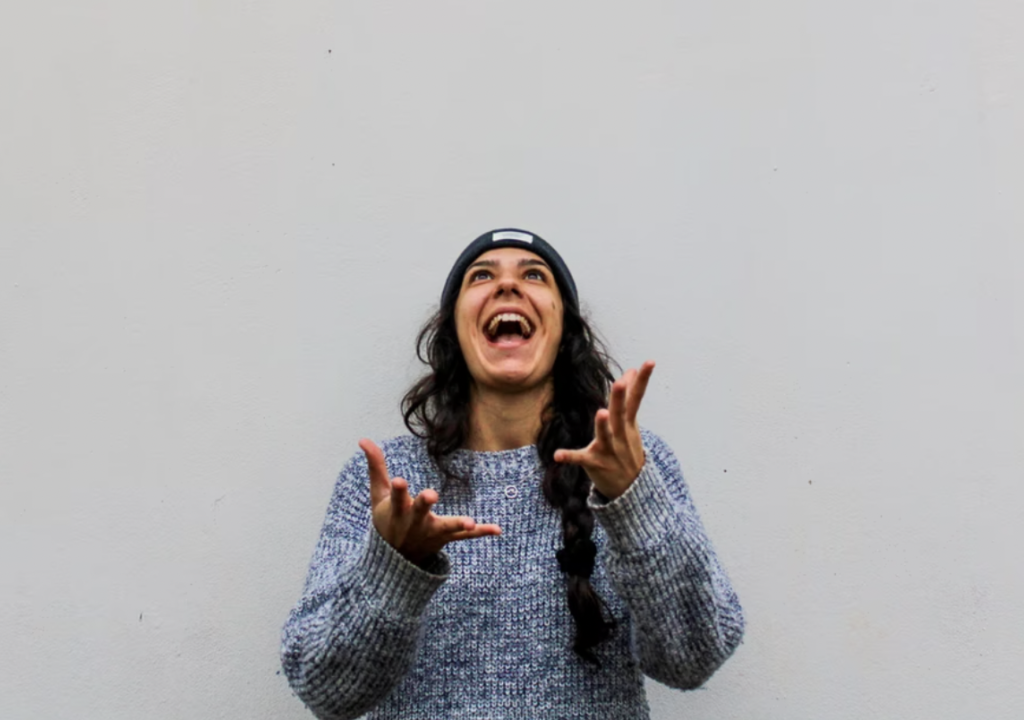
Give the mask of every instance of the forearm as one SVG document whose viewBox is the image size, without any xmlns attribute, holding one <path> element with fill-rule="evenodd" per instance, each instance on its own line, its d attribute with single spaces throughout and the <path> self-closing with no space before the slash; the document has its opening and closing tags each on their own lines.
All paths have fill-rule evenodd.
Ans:
<svg viewBox="0 0 1024 720">
<path fill-rule="evenodd" d="M 371 527 L 365 546 L 347 563 L 328 552 L 316 560 L 311 568 L 309 588 L 284 627 L 281 657 L 286 676 L 297 695 L 322 720 L 348 720 L 362 716 L 382 701 L 407 674 L 417 651 L 423 614 L 430 599 L 447 577 L 448 565 L 445 555 L 439 555 L 433 565 L 423 569 L 410 563 L 393 549 Z M 342 570 L 334 571 L 340 561 Z"/>
<path fill-rule="evenodd" d="M 609 537 L 610 547 L 606 565 L 610 581 L 629 609 L 633 621 L 634 642 L 643 671 L 651 677 L 673 687 L 688 689 L 701 685 L 736 650 L 744 631 L 744 618 L 739 602 L 702 526 L 680 475 L 666 478 L 667 463 L 649 460 L 640 475 L 625 494 L 610 503 L 601 503 L 599 498 L 592 497 L 592 506 Z"/>
</svg>

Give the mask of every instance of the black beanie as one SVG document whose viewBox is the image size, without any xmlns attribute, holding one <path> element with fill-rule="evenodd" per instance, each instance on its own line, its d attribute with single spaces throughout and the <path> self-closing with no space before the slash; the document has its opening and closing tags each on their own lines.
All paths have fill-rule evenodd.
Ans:
<svg viewBox="0 0 1024 720">
<path fill-rule="evenodd" d="M 555 277 L 565 304 L 571 304 L 577 311 L 579 306 L 576 287 L 570 271 L 556 250 L 538 235 L 515 228 L 505 228 L 490 231 L 478 237 L 462 252 L 452 268 L 446 281 L 441 298 L 441 307 L 447 307 L 449 303 L 454 304 L 460 291 L 464 274 L 472 262 L 483 253 L 493 249 L 508 247 L 518 247 L 536 254 L 548 263 Z"/>
</svg>

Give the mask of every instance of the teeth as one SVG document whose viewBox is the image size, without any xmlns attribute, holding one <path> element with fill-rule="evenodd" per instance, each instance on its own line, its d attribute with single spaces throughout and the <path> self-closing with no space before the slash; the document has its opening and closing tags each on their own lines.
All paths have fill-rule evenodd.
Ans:
<svg viewBox="0 0 1024 720">
<path fill-rule="evenodd" d="M 493 337 L 497 329 L 498 325 L 502 322 L 518 322 L 524 338 L 528 338 L 532 333 L 532 328 L 528 320 L 523 316 L 516 313 L 502 313 L 495 316 L 488 325 L 488 334 Z"/>
</svg>

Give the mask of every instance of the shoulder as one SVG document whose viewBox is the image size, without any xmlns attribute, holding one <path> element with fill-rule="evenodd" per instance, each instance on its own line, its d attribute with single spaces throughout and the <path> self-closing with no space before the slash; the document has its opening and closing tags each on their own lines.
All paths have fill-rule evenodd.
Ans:
<svg viewBox="0 0 1024 720">
<path fill-rule="evenodd" d="M 369 486 L 369 467 L 364 453 L 358 446 L 338 474 L 328 511 L 328 518 L 337 524 L 355 527 L 365 525 L 370 505 Z M 372 439 L 383 452 L 390 477 L 402 477 L 408 480 L 412 469 L 423 463 L 422 458 L 427 458 L 424 441 L 410 435 L 406 435 L 382 440 Z"/>
<path fill-rule="evenodd" d="M 378 443 L 386 458 L 389 463 L 393 460 L 397 462 L 413 462 L 428 457 L 426 451 L 426 440 L 412 435 L 407 434 L 384 439 Z"/>
<path fill-rule="evenodd" d="M 390 469 L 392 462 L 398 463 L 416 461 L 427 457 L 425 440 L 412 435 L 408 434 L 382 439 L 370 438 L 382 451 Z M 345 469 L 361 470 L 363 473 L 367 472 L 367 464 L 365 455 L 357 445 L 353 443 L 356 447 L 346 464 Z"/>
<path fill-rule="evenodd" d="M 679 461 L 676 455 L 669 445 L 660 436 L 649 430 L 641 428 L 640 432 L 646 455 L 646 463 L 654 469 L 661 480 L 673 495 L 685 502 L 689 502 L 690 492 Z"/>
<path fill-rule="evenodd" d="M 381 444 L 390 477 L 402 477 L 410 483 L 410 489 L 414 491 L 432 483 L 435 465 L 427 451 L 426 440 L 412 435 L 404 435 L 384 440 Z"/>
<path fill-rule="evenodd" d="M 669 445 L 659 435 L 648 429 L 641 427 L 640 432 L 645 451 L 653 462 L 661 469 L 682 474 L 678 459 Z"/>
<path fill-rule="evenodd" d="M 427 453 L 425 440 L 408 434 L 379 440 L 374 438 L 373 441 L 383 452 L 389 475 L 404 477 L 430 465 L 431 461 Z M 368 465 L 364 454 L 358 446 L 346 464 L 341 473 L 343 477 L 351 477 L 361 479 L 368 477 Z"/>
</svg>

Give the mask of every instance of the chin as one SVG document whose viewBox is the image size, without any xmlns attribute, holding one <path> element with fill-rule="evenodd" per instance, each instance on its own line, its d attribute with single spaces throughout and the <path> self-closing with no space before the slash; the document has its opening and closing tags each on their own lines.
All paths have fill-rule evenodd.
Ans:
<svg viewBox="0 0 1024 720">
<path fill-rule="evenodd" d="M 536 368 L 496 368 L 487 373 L 485 384 L 504 391 L 518 392 L 533 389 L 546 381 L 550 377 L 536 374 Z"/>
</svg>

